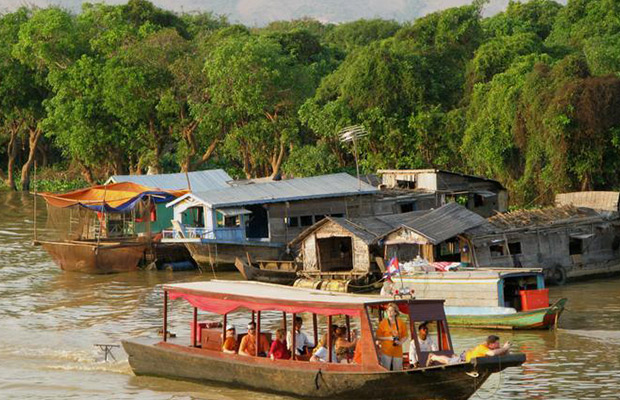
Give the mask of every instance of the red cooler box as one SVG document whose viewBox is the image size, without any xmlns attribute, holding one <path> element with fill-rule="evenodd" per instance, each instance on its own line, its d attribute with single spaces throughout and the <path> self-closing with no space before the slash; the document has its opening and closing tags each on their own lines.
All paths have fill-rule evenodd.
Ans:
<svg viewBox="0 0 620 400">
<path fill-rule="evenodd" d="M 548 289 L 540 289 L 536 290 L 520 290 L 519 293 L 521 297 L 522 307 L 522 311 L 532 310 L 549 307 L 549 298 Z"/>
</svg>

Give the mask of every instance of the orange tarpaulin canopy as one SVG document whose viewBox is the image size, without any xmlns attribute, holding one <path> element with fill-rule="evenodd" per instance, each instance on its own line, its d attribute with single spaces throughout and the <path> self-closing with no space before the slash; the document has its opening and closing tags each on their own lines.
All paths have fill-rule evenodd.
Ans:
<svg viewBox="0 0 620 400">
<path fill-rule="evenodd" d="M 77 205 L 97 211 L 105 210 L 115 212 L 123 212 L 134 208 L 138 201 L 147 196 L 151 196 L 154 202 L 158 203 L 171 201 L 175 198 L 186 194 L 188 190 L 165 190 L 157 188 L 152 188 L 129 182 L 123 182 L 104 185 L 99 185 L 62 194 L 46 193 L 38 194 L 43 197 L 50 206 L 61 208 L 75 206 Z"/>
</svg>

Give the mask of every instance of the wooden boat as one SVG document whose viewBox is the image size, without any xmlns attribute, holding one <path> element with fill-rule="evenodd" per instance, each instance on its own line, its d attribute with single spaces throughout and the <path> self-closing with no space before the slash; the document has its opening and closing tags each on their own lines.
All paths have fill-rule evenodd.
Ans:
<svg viewBox="0 0 620 400">
<path fill-rule="evenodd" d="M 36 244 L 40 244 L 50 255 L 56 264 L 62 269 L 66 271 L 99 274 L 121 272 L 125 272 L 137 270 L 140 262 L 145 256 L 148 246 L 145 241 L 119 242 L 73 241 L 37 241 Z"/>
<path fill-rule="evenodd" d="M 524 363 L 525 354 L 513 354 L 475 359 L 467 363 L 389 371 L 379 364 L 379 355 L 374 342 L 374 325 L 389 302 L 396 302 L 401 311 L 409 315 L 409 328 L 419 360 L 425 360 L 429 354 L 420 350 L 416 332 L 416 323 L 427 322 L 436 324 L 439 350 L 435 354 L 454 355 L 442 300 L 382 299 L 372 296 L 353 295 L 287 287 L 262 283 L 238 281 L 211 281 L 163 285 L 164 295 L 163 332 L 168 332 L 168 298 L 186 300 L 194 309 L 190 343 L 163 335 L 163 339 L 154 343 L 142 341 L 122 341 L 130 365 L 135 374 L 183 379 L 207 383 L 211 382 L 264 391 L 310 398 L 383 399 L 467 399 L 482 385 L 491 374 Z M 241 311 L 251 313 L 257 324 L 258 338 L 261 333 L 261 311 L 283 312 L 284 329 L 287 314 L 292 314 L 292 319 L 308 314 L 312 316 L 315 344 L 318 336 L 318 315 L 324 316 L 325 327 L 330 326 L 335 319 L 344 316 L 348 324 L 353 323 L 360 327 L 361 334 L 357 348 L 362 358 L 359 363 L 335 363 L 330 352 L 328 362 L 310 362 L 302 356 L 279 360 L 222 353 L 221 346 L 224 328 L 203 328 L 198 322 L 198 309 L 219 315 L 225 328 L 230 313 Z M 334 340 L 330 329 L 327 329 L 327 347 L 331 347 Z M 296 346 L 293 338 L 292 348 Z"/>
<path fill-rule="evenodd" d="M 247 262 L 237 257 L 235 260 L 235 265 L 238 270 L 246 280 L 286 285 L 293 285 L 297 277 L 297 273 L 300 269 L 299 263 L 292 261 L 269 261 L 257 260 L 256 265 L 250 261 L 249 256 Z"/>
<path fill-rule="evenodd" d="M 438 298 L 445 298 L 446 313 L 451 325 L 482 328 L 521 329 L 548 329 L 556 326 L 565 306 L 567 300 L 563 298 L 550 305 L 548 291 L 544 285 L 544 275 L 542 269 L 513 269 L 472 268 L 457 271 L 439 272 L 406 272 L 394 278 L 394 285 L 397 289 L 401 286 L 413 291 L 417 299 Z"/>
</svg>

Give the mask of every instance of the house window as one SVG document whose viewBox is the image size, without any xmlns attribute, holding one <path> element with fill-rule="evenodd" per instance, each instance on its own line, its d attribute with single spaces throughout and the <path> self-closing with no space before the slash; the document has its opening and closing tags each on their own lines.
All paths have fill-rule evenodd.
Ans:
<svg viewBox="0 0 620 400">
<path fill-rule="evenodd" d="M 513 242 L 508 244 L 509 251 L 511 255 L 515 255 L 522 254 L 521 246 L 521 242 Z"/>
<path fill-rule="evenodd" d="M 289 227 L 298 227 L 299 225 L 299 217 L 288 217 L 283 220 L 285 220 L 285 224 Z"/>
<path fill-rule="evenodd" d="M 411 212 L 415 210 L 415 202 L 408 202 L 410 203 L 405 203 L 400 205 L 400 212 L 402 213 Z"/>
<path fill-rule="evenodd" d="M 416 188 L 416 184 L 415 181 L 403 180 L 396 180 L 398 189 L 399 188 L 408 189 L 414 189 Z"/>
<path fill-rule="evenodd" d="M 309 215 L 310 216 L 301 216 L 300 219 L 300 225 L 303 226 L 311 226 L 313 223 L 313 216 Z"/>
<path fill-rule="evenodd" d="M 216 224 L 218 228 L 227 228 L 238 227 L 241 225 L 240 216 L 226 216 L 219 212 L 216 213 L 217 224 Z"/>
<path fill-rule="evenodd" d="M 334 214 L 331 214 L 332 217 L 336 218 L 340 218 L 344 217 L 344 214 L 342 213 L 338 213 Z"/>
<path fill-rule="evenodd" d="M 570 238 L 569 245 L 569 254 L 572 255 L 582 254 L 583 252 L 583 241 L 582 239 L 574 238 Z"/>
<path fill-rule="evenodd" d="M 490 251 L 491 257 L 496 257 L 503 256 L 505 255 L 505 251 L 504 246 L 503 244 L 494 244 L 490 246 Z"/>
<path fill-rule="evenodd" d="M 478 194 L 474 194 L 474 207 L 480 207 L 484 206 L 484 197 Z"/>
<path fill-rule="evenodd" d="M 325 218 L 325 215 L 315 215 L 314 218 L 315 223 L 320 221 L 321 220 Z"/>
</svg>

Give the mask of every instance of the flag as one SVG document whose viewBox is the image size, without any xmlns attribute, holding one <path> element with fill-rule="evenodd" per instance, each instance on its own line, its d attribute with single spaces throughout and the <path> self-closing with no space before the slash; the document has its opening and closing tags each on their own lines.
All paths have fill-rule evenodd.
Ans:
<svg viewBox="0 0 620 400">
<path fill-rule="evenodd" d="M 395 255 L 390 261 L 387 267 L 387 271 L 391 276 L 400 272 L 399 266 L 399 262 L 397 257 Z"/>
</svg>

